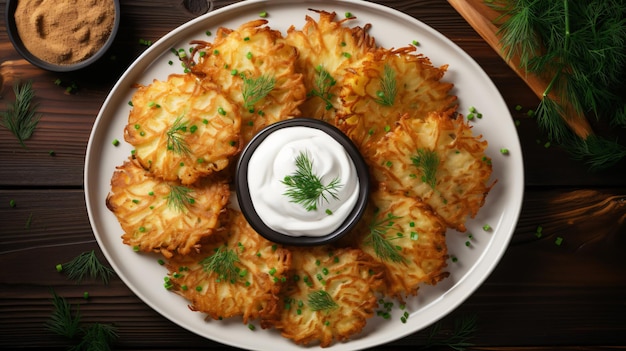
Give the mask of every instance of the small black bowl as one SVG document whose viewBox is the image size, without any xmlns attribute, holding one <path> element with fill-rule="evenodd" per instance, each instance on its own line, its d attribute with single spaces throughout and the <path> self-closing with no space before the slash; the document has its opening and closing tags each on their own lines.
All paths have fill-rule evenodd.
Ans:
<svg viewBox="0 0 626 351">
<path fill-rule="evenodd" d="M 236 167 L 235 186 L 238 203 L 243 214 L 254 230 L 270 241 L 286 245 L 301 246 L 310 246 L 327 244 L 337 240 L 350 231 L 357 223 L 362 216 L 367 205 L 370 191 L 370 181 L 369 170 L 365 161 L 355 145 L 346 135 L 334 126 L 320 120 L 309 118 L 295 118 L 277 122 L 268 126 L 255 135 L 242 152 Z M 354 164 L 359 182 L 359 195 L 353 208 L 341 225 L 330 233 L 320 236 L 292 236 L 283 234 L 267 226 L 255 210 L 248 183 L 249 161 L 259 145 L 271 134 L 277 130 L 292 127 L 308 127 L 321 130 L 338 142 L 344 148 Z"/>
<path fill-rule="evenodd" d="M 94 54 L 82 61 L 66 65 L 61 65 L 48 62 L 41 59 L 31 53 L 25 46 L 18 32 L 14 16 L 19 0 L 7 0 L 5 15 L 5 21 L 9 38 L 17 52 L 25 59 L 32 64 L 43 69 L 54 72 L 67 72 L 79 70 L 91 65 L 100 59 L 107 51 L 113 43 L 119 27 L 121 16 L 119 0 L 112 0 L 115 8 L 115 17 L 112 30 L 108 38 L 101 48 Z"/>
</svg>

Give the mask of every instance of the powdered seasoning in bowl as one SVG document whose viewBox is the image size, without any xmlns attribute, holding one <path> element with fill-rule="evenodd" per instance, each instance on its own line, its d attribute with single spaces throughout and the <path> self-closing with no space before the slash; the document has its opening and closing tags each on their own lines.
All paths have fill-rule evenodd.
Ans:
<svg viewBox="0 0 626 351">
<path fill-rule="evenodd" d="M 239 207 L 250 224 L 259 234 L 274 242 L 290 245 L 316 245 L 328 243 L 338 239 L 355 225 L 363 213 L 369 196 L 369 172 L 364 160 L 352 142 L 340 131 L 333 126 L 322 121 L 308 118 L 295 118 L 270 125 L 257 134 L 244 149 L 237 165 L 235 182 Z"/>
<path fill-rule="evenodd" d="M 85 0 L 63 1 L 41 0 L 24 0 L 14 1 L 8 0 L 6 10 L 6 20 L 9 36 L 16 50 L 29 62 L 43 69 L 59 72 L 74 71 L 88 66 L 103 56 L 113 42 L 120 20 L 120 6 L 118 0 Z"/>
</svg>

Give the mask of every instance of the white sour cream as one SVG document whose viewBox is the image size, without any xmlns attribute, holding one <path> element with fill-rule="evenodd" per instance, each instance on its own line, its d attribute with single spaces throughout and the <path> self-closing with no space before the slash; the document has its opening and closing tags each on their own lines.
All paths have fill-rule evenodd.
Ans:
<svg viewBox="0 0 626 351">
<path fill-rule="evenodd" d="M 342 145 L 323 131 L 309 127 L 297 126 L 279 129 L 268 135 L 257 147 L 248 163 L 248 185 L 254 209 L 265 224 L 276 232 L 291 236 L 323 236 L 331 233 L 343 223 L 356 205 L 359 195 L 359 181 L 354 163 Z M 288 188 L 283 182 L 285 176 L 293 175 L 297 168 L 294 160 L 304 151 L 312 162 L 314 174 L 326 185 L 334 179 L 339 178 L 341 186 L 336 190 L 337 200 L 327 194 L 326 200 L 321 199 L 317 206 L 317 210 L 308 210 L 301 204 L 292 202 L 292 198 L 284 194 Z M 329 209 L 331 214 L 326 213 Z"/>
</svg>

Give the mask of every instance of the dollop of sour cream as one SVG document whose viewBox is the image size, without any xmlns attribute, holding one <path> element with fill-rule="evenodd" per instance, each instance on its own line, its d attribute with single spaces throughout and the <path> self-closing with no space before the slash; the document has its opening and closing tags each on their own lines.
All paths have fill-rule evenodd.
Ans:
<svg viewBox="0 0 626 351">
<path fill-rule="evenodd" d="M 258 215 L 267 226 L 277 232 L 290 236 L 323 236 L 331 233 L 339 227 L 350 214 L 357 202 L 359 195 L 359 181 L 354 163 L 344 147 L 332 137 L 319 129 L 302 126 L 295 126 L 276 130 L 268 135 L 257 147 L 249 161 L 247 178 L 253 206 Z M 284 193 L 289 189 L 283 182 L 286 176 L 293 175 L 297 169 L 295 159 L 302 153 L 306 154 L 312 163 L 313 172 L 325 186 L 337 177 L 340 185 L 335 190 L 336 198 L 327 194 L 325 199 L 319 198 L 316 210 L 308 210 L 301 204 L 293 202 L 292 198 Z"/>
</svg>

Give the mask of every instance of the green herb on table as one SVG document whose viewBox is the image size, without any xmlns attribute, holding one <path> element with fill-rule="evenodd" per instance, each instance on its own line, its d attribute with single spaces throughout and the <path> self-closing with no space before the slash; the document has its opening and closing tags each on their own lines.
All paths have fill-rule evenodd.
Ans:
<svg viewBox="0 0 626 351">
<path fill-rule="evenodd" d="M 314 291 L 308 294 L 308 305 L 311 310 L 316 311 L 328 311 L 338 307 L 337 303 L 333 299 L 331 295 L 327 292 L 323 290 L 317 290 L 319 291 Z"/>
<path fill-rule="evenodd" d="M 427 341 L 423 348 L 425 349 L 439 347 L 448 347 L 454 350 L 459 351 L 465 350 L 468 347 L 474 346 L 469 341 L 478 329 L 477 320 L 477 316 L 463 316 L 455 319 L 453 328 L 451 331 L 443 330 L 443 320 L 439 321 L 429 328 L 429 332 Z"/>
<path fill-rule="evenodd" d="M 200 262 L 205 272 L 213 272 L 217 274 L 220 281 L 224 280 L 233 283 L 239 278 L 239 270 L 236 266 L 235 263 L 239 262 L 239 257 L 235 251 L 221 246 L 213 255 L 207 257 Z"/>
<path fill-rule="evenodd" d="M 88 276 L 93 279 L 101 279 L 106 284 L 108 284 L 110 278 L 115 271 L 101 263 L 93 250 L 82 253 L 70 261 L 56 266 L 57 272 L 65 271 L 69 279 L 76 280 L 80 283 L 86 276 Z"/>
<path fill-rule="evenodd" d="M 543 90 L 539 106 L 533 114 L 541 128 L 546 131 L 550 139 L 564 146 L 574 158 L 585 161 L 591 170 L 608 168 L 626 156 L 626 146 L 595 134 L 587 120 L 604 119 L 613 127 L 626 127 L 626 104 L 622 93 L 626 87 L 626 53 L 623 46 L 626 41 L 626 4 L 622 1 L 591 0 L 587 1 L 497 1 L 490 5 L 501 12 L 499 36 L 504 58 L 510 62 L 514 58 L 519 58 L 519 67 L 528 73 L 540 77 L 547 77 L 546 86 L 535 87 L 538 94 Z"/>
<path fill-rule="evenodd" d="M 18 140 L 22 147 L 26 147 L 24 142 L 31 137 L 41 117 L 37 112 L 37 105 L 32 101 L 35 96 L 34 90 L 32 86 L 32 80 L 22 84 L 18 82 L 12 86 L 15 94 L 15 101 L 8 104 L 6 111 L 0 112 L 0 125 L 9 130 Z"/>
<path fill-rule="evenodd" d="M 266 75 L 262 75 L 256 78 L 247 78 L 242 73 L 243 83 L 242 92 L 244 103 L 244 107 L 248 110 L 252 109 L 256 103 L 263 99 L 274 89 L 275 83 L 275 78 Z"/>
<path fill-rule="evenodd" d="M 341 186 L 339 177 L 333 179 L 326 185 L 323 184 L 321 179 L 313 172 L 313 162 L 305 151 L 300 153 L 296 158 L 295 163 L 297 168 L 294 174 L 285 176 L 281 183 L 287 186 L 287 190 L 283 195 L 290 197 L 292 202 L 302 205 L 308 211 L 317 210 L 317 205 L 322 201 L 328 202 L 328 196 L 338 200 L 337 191 Z"/>
<path fill-rule="evenodd" d="M 61 336 L 72 339 L 80 335 L 80 340 L 77 344 L 70 348 L 70 350 L 99 350 L 104 351 L 111 350 L 111 344 L 116 340 L 118 336 L 116 328 L 112 325 L 96 323 L 86 326 L 81 326 L 81 318 L 77 307 L 76 313 L 72 313 L 72 307 L 64 298 L 60 297 L 53 291 L 53 301 L 54 309 L 50 318 L 46 323 L 47 329 Z"/>
<path fill-rule="evenodd" d="M 390 213 L 386 217 L 379 221 L 373 220 L 369 227 L 370 232 L 365 239 L 365 243 L 372 246 L 377 257 L 384 261 L 399 262 L 403 262 L 406 260 L 396 246 L 392 244 L 390 240 L 396 239 L 399 237 L 388 238 L 387 233 L 395 224 L 395 220 L 401 218 Z"/>
<path fill-rule="evenodd" d="M 56 334 L 69 338 L 72 338 L 80 332 L 80 315 L 77 309 L 75 314 L 72 313 L 71 306 L 66 299 L 57 295 L 56 292 L 52 291 L 53 297 L 53 303 L 54 309 L 50 318 L 46 323 L 47 330 L 48 329 Z"/>
<path fill-rule="evenodd" d="M 385 106 L 391 106 L 394 104 L 395 98 L 397 94 L 396 77 L 396 73 L 390 65 L 386 64 L 384 66 L 384 71 L 383 75 L 380 79 L 380 89 L 382 90 L 377 91 L 377 95 L 378 99 L 375 101 L 378 103 Z"/>
<path fill-rule="evenodd" d="M 183 186 L 170 186 L 170 193 L 166 196 L 167 204 L 168 208 L 171 208 L 179 212 L 182 212 L 186 210 L 188 205 L 195 203 L 195 199 L 190 194 L 193 190 L 187 187 Z"/>
<path fill-rule="evenodd" d="M 173 124 L 170 128 L 166 133 L 167 141 L 166 146 L 168 150 L 172 151 L 177 154 L 182 155 L 187 155 L 191 153 L 189 146 L 184 138 L 181 134 L 187 131 L 187 122 L 183 122 L 183 117 L 179 115 L 176 119 Z"/>
<path fill-rule="evenodd" d="M 425 183 L 429 185 L 433 190 L 436 185 L 436 174 L 439 163 L 440 162 L 439 157 L 435 151 L 424 149 L 417 149 L 417 155 L 410 158 L 413 164 L 421 171 L 422 175 L 421 180 Z"/>
<path fill-rule="evenodd" d="M 316 96 L 322 99 L 326 104 L 326 110 L 330 110 L 333 106 L 331 99 L 333 98 L 333 94 L 330 91 L 332 87 L 336 84 L 336 80 L 331 76 L 329 72 L 324 69 L 322 65 L 316 66 L 316 75 L 314 85 L 314 87 L 308 95 L 311 96 Z"/>
</svg>

